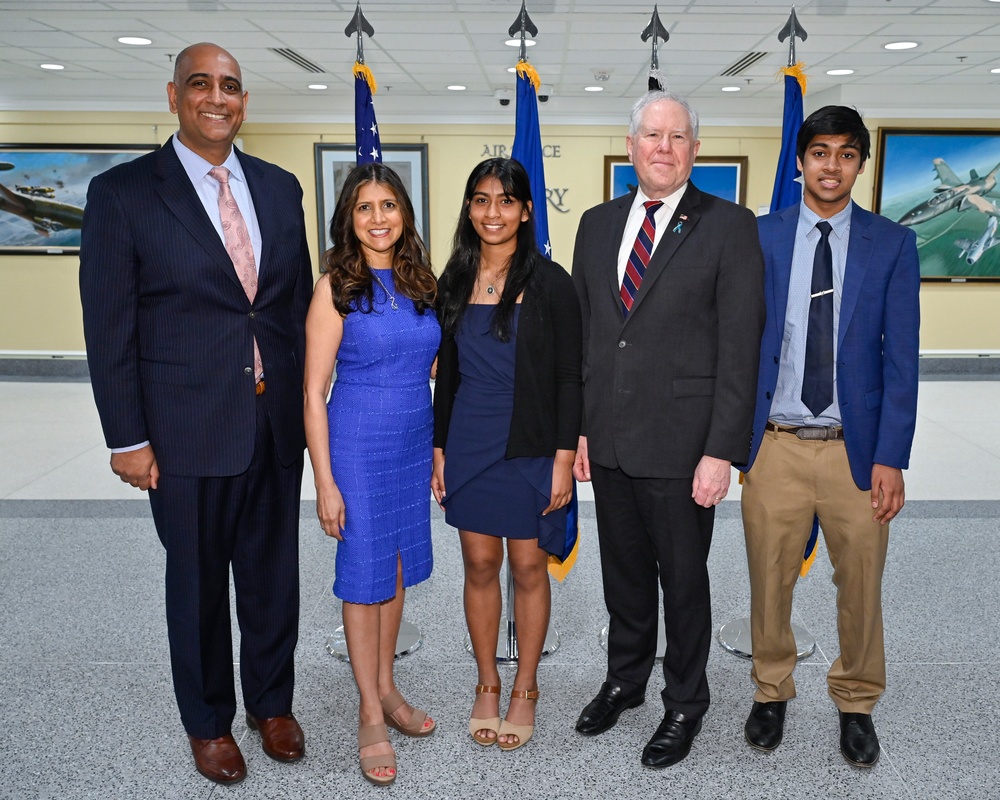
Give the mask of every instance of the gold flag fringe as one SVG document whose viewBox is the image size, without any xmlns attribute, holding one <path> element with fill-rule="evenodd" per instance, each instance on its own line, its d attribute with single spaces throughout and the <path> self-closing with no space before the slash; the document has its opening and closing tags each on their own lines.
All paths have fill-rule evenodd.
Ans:
<svg viewBox="0 0 1000 800">
<path fill-rule="evenodd" d="M 804 71 L 806 65 L 802 62 L 797 62 L 796 64 L 783 68 L 776 73 L 776 78 L 778 75 L 794 77 L 798 81 L 803 97 L 806 93 L 807 77 Z"/>
<path fill-rule="evenodd" d="M 519 61 L 516 67 L 517 74 L 529 80 L 537 93 L 540 88 L 540 78 L 538 73 L 532 65 L 526 61 Z"/>
<path fill-rule="evenodd" d="M 366 65 L 356 61 L 353 69 L 353 73 L 356 78 L 362 78 L 365 80 L 374 95 L 377 91 L 377 84 L 370 68 Z"/>
</svg>

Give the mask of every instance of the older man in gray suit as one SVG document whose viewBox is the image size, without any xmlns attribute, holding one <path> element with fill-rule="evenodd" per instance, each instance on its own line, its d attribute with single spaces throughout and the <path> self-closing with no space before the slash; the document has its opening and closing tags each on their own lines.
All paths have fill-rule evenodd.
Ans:
<svg viewBox="0 0 1000 800">
<path fill-rule="evenodd" d="M 699 147 L 697 113 L 681 98 L 669 92 L 649 92 L 633 108 L 626 146 L 638 179 L 638 190 L 586 211 L 581 220 L 574 250 L 573 276 L 581 299 L 584 328 L 585 420 L 574 471 L 578 480 L 593 479 L 606 603 L 610 616 L 607 678 L 597 695 L 584 709 L 575 728 L 583 735 L 596 735 L 612 727 L 623 710 L 642 704 L 655 656 L 659 583 L 663 590 L 667 649 L 663 664 L 665 717 L 641 755 L 644 766 L 665 767 L 686 758 L 710 702 L 705 670 L 711 638 L 711 612 L 707 563 L 716 506 L 728 492 L 731 464 L 745 462 L 749 452 L 759 343 L 764 319 L 763 264 L 754 215 L 744 208 L 699 191 L 689 179 Z"/>
</svg>

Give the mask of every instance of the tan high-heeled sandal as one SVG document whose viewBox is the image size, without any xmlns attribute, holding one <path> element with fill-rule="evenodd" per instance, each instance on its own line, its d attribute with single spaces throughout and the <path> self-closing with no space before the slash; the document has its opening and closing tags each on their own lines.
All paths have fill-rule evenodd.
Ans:
<svg viewBox="0 0 1000 800">
<path fill-rule="evenodd" d="M 505 718 L 501 723 L 498 733 L 498 738 L 503 735 L 517 737 L 517 742 L 498 742 L 499 748 L 504 751 L 510 751 L 515 750 L 527 743 L 533 735 L 534 725 L 518 725 L 511 723 Z M 512 691 L 511 698 L 531 700 L 537 702 L 540 691 L 536 690 Z"/>
<path fill-rule="evenodd" d="M 470 734 L 477 744 L 487 747 L 497 743 L 498 730 L 501 723 L 500 716 L 489 718 L 470 718 L 469 729 Z M 475 694 L 500 694 L 501 687 L 481 684 L 477 684 Z M 494 732 L 493 738 L 478 734 L 479 730 L 489 730 Z"/>
<path fill-rule="evenodd" d="M 375 785 L 384 786 L 392 785 L 398 774 L 396 758 L 394 754 L 360 757 L 360 768 L 365 779 Z M 385 723 L 358 728 L 358 744 L 359 750 L 368 746 L 389 741 L 388 733 Z M 371 772 L 379 768 L 392 769 L 392 775 L 376 775 Z"/>
<path fill-rule="evenodd" d="M 408 720 L 402 724 L 393 715 L 405 705 L 406 701 L 398 690 L 394 690 L 381 699 L 385 724 L 403 734 L 410 737 L 418 738 L 430 735 L 436 728 L 436 723 L 432 723 L 430 727 L 424 729 L 424 724 L 428 717 L 427 713 L 414 707 Z"/>
</svg>

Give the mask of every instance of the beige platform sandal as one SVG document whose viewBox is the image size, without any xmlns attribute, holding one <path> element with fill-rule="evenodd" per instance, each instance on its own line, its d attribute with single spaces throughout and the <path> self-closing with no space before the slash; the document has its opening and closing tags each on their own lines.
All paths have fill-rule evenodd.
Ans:
<svg viewBox="0 0 1000 800">
<path fill-rule="evenodd" d="M 375 785 L 384 786 L 392 785 L 398 774 L 396 758 L 394 754 L 360 757 L 360 768 L 365 779 Z M 368 746 L 389 741 L 388 732 L 385 724 L 378 724 L 359 728 L 358 741 L 359 750 Z M 371 772 L 379 768 L 392 770 L 392 775 L 376 775 Z"/>
<path fill-rule="evenodd" d="M 518 737 L 518 742 L 498 742 L 499 748 L 504 751 L 510 751 L 515 750 L 527 743 L 532 737 L 534 725 L 518 725 L 511 723 L 505 718 L 501 723 L 498 733 L 498 739 L 500 735 L 514 736 Z M 523 691 L 512 691 L 511 697 L 516 698 L 537 701 L 539 697 L 538 689 Z"/>
<path fill-rule="evenodd" d="M 470 718 L 469 729 L 470 734 L 477 744 L 487 747 L 497 743 L 498 730 L 501 724 L 500 716 L 489 718 Z M 477 684 L 475 694 L 500 694 L 501 687 L 481 684 Z M 490 730 L 494 732 L 494 737 L 486 737 L 477 733 L 481 730 Z"/>
<path fill-rule="evenodd" d="M 428 717 L 425 711 L 414 708 L 411 713 L 409 719 L 403 724 L 392 716 L 405 705 L 406 701 L 398 690 L 394 690 L 381 699 L 385 724 L 389 727 L 409 737 L 419 738 L 430 735 L 436 728 L 436 723 L 432 723 L 430 727 L 425 728 L 424 724 Z"/>
</svg>

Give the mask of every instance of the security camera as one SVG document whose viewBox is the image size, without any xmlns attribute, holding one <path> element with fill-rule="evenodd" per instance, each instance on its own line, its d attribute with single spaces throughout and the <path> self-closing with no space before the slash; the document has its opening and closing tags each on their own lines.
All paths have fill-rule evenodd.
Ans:
<svg viewBox="0 0 1000 800">
<path fill-rule="evenodd" d="M 549 95 L 545 94 L 543 94 L 538 96 L 538 98 L 539 102 L 543 103 L 547 103 L 549 99 Z"/>
<path fill-rule="evenodd" d="M 500 106 L 505 107 L 510 105 L 513 92 L 509 89 L 496 89 L 493 97 L 499 101 Z"/>
<path fill-rule="evenodd" d="M 510 105 L 510 99 L 505 97 L 501 97 L 503 98 L 499 98 L 499 102 L 500 106 L 505 107 Z"/>
<path fill-rule="evenodd" d="M 553 89 L 552 85 L 543 84 L 539 86 L 538 97 L 538 102 L 545 103 L 549 101 L 549 98 L 552 93 Z"/>
</svg>

